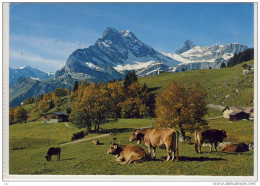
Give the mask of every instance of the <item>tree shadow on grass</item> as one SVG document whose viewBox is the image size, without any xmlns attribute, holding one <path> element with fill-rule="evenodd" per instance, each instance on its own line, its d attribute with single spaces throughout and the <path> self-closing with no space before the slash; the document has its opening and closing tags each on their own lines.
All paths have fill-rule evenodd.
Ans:
<svg viewBox="0 0 260 186">
<path fill-rule="evenodd" d="M 148 92 L 152 92 L 157 90 L 161 88 L 162 87 L 151 87 L 153 88 L 148 88 Z"/>
<path fill-rule="evenodd" d="M 182 162 L 189 161 L 196 161 L 200 162 L 209 161 L 225 161 L 225 159 L 221 158 L 217 158 L 201 157 L 191 157 L 183 156 L 179 156 L 179 161 L 184 161 Z M 167 157 L 164 157 L 162 158 L 166 160 Z"/>
<path fill-rule="evenodd" d="M 59 161 L 64 161 L 75 160 L 77 158 L 68 158 L 64 159 L 60 159 Z"/>
<path fill-rule="evenodd" d="M 110 132 L 112 133 L 119 134 L 117 133 L 131 132 L 135 129 L 131 128 L 119 128 L 117 129 L 111 129 Z"/>
<path fill-rule="evenodd" d="M 179 161 L 197 161 L 201 162 L 206 161 L 225 161 L 225 159 L 221 158 L 216 158 L 202 157 L 192 157 L 180 156 L 179 159 Z"/>
</svg>

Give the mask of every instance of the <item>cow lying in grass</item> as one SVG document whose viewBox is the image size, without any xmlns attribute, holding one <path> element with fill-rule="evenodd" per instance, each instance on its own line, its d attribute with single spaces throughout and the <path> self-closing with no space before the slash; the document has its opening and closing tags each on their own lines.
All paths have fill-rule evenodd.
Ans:
<svg viewBox="0 0 260 186">
<path fill-rule="evenodd" d="M 137 146 L 131 145 L 120 145 L 116 143 L 112 143 L 111 147 L 108 149 L 107 154 L 117 155 L 116 156 L 116 162 L 120 164 L 140 163 L 144 162 L 148 160 L 148 156 L 145 151 L 145 150 Z"/>
<path fill-rule="evenodd" d="M 244 152 L 249 151 L 249 145 L 248 145 L 244 143 L 240 143 L 234 144 L 236 143 L 232 143 L 227 145 L 222 149 L 222 152 L 229 153 Z"/>
<path fill-rule="evenodd" d="M 45 157 L 47 161 L 50 161 L 52 156 L 55 155 L 57 155 L 57 160 L 60 160 L 61 149 L 59 147 L 57 148 L 52 147 L 50 148 L 49 149 L 46 156 Z"/>
</svg>

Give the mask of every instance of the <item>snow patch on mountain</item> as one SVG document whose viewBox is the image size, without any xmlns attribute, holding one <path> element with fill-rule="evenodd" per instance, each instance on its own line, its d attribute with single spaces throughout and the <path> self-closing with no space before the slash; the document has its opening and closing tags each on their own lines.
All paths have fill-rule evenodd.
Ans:
<svg viewBox="0 0 260 186">
<path fill-rule="evenodd" d="M 141 62 L 135 61 L 130 64 L 127 64 L 123 66 L 122 65 L 118 65 L 115 67 L 113 68 L 119 72 L 129 71 L 134 70 L 139 71 L 139 70 L 147 68 L 151 66 L 160 64 L 162 64 L 155 61 Z"/>
<path fill-rule="evenodd" d="M 30 79 L 38 81 L 40 81 L 42 80 L 38 78 L 30 77 Z"/>
</svg>

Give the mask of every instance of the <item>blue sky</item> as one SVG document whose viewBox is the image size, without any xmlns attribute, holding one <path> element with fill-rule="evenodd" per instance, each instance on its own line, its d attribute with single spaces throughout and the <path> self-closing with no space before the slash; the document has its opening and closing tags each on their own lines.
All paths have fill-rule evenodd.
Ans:
<svg viewBox="0 0 260 186">
<path fill-rule="evenodd" d="M 102 37 L 103 32 L 108 26 L 120 30 L 130 30 L 142 41 L 159 51 L 168 52 L 173 52 L 182 47 L 184 42 L 190 38 L 196 46 L 209 46 L 215 44 L 221 44 L 238 43 L 253 47 L 254 43 L 254 20 L 254 8 L 252 3 L 74 3 L 18 3 L 10 5 L 10 66 L 14 68 L 27 65 L 41 70 L 47 72 L 54 72 L 64 66 L 69 55 L 78 48 L 85 48 L 95 43 L 98 38 Z"/>
</svg>

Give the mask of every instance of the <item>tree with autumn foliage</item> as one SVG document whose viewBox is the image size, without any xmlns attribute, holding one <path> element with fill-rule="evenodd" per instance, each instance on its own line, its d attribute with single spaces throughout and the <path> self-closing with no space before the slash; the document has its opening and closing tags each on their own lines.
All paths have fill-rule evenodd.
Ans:
<svg viewBox="0 0 260 186">
<path fill-rule="evenodd" d="M 156 106 L 155 113 L 157 118 L 156 121 L 156 126 L 159 127 L 171 128 L 175 128 L 181 131 L 184 138 L 185 134 L 185 130 L 190 130 L 192 131 L 204 125 L 207 125 L 207 123 L 204 119 L 204 115 L 207 113 L 206 102 L 206 95 L 204 90 L 197 84 L 193 84 L 187 87 L 182 83 L 173 82 L 160 94 L 156 98 Z"/>
<path fill-rule="evenodd" d="M 26 110 L 20 106 L 19 106 L 15 108 L 14 111 L 14 120 L 17 124 L 17 122 L 21 123 L 23 122 L 27 122 L 27 118 L 28 118 Z"/>
<path fill-rule="evenodd" d="M 86 128 L 90 129 L 91 126 L 94 126 L 94 131 L 99 131 L 100 125 L 107 122 L 112 119 L 116 120 L 117 119 L 115 111 L 115 107 L 114 103 L 109 94 L 108 90 L 104 88 L 104 85 L 100 84 L 98 85 L 94 83 L 92 83 L 89 85 L 84 87 L 84 91 L 82 92 L 78 92 L 77 98 L 75 102 L 73 102 L 70 117 L 70 121 L 76 126 L 80 128 Z M 80 85 L 77 91 L 81 90 Z"/>
<path fill-rule="evenodd" d="M 146 88 L 140 83 L 138 82 L 134 82 L 130 85 L 129 85 L 125 93 L 126 95 L 126 99 L 125 101 L 121 103 L 122 111 L 122 117 L 125 118 L 140 118 L 147 117 L 149 113 L 149 108 L 147 105 L 147 103 L 149 99 L 149 95 L 147 90 L 147 86 Z"/>
<path fill-rule="evenodd" d="M 51 109 L 51 107 L 54 105 L 49 103 L 51 102 L 50 101 L 53 103 L 52 100 L 53 102 L 52 97 L 52 93 L 46 93 L 45 95 L 44 93 L 42 100 L 39 101 L 38 108 L 41 113 L 46 112 Z"/>
<path fill-rule="evenodd" d="M 108 82 L 107 84 L 107 88 L 111 98 L 113 102 L 115 107 L 115 111 L 118 119 L 119 118 L 121 117 L 122 104 L 125 100 L 126 99 L 125 97 L 125 93 L 124 88 L 122 84 L 123 83 L 117 82 Z"/>
<path fill-rule="evenodd" d="M 15 108 L 13 107 L 9 107 L 9 123 L 10 125 L 14 123 L 15 119 L 14 116 L 14 112 Z"/>
</svg>

